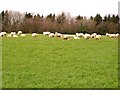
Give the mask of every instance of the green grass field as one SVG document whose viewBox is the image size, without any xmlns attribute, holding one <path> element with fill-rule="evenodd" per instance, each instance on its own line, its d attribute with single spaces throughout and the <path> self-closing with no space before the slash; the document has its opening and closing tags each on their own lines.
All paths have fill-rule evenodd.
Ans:
<svg viewBox="0 0 120 90">
<path fill-rule="evenodd" d="M 65 41 L 59 38 L 50 38 L 46 36 L 40 35 L 37 36 L 39 37 L 34 38 L 29 35 L 25 36 L 27 37 L 10 38 L 6 37 L 2 37 L 2 87 L 5 88 L 117 88 L 118 86 L 118 39 L 113 38 L 109 38 L 104 36 L 101 40 L 97 40 L 93 39 L 86 40 L 82 38 L 78 40 L 70 39 L 72 40 L 66 41 Z"/>
</svg>

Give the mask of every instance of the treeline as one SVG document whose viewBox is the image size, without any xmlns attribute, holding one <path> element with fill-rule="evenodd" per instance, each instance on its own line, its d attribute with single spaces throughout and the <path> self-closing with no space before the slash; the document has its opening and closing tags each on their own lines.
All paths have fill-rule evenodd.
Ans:
<svg viewBox="0 0 120 90">
<path fill-rule="evenodd" d="M 102 18 L 100 14 L 96 14 L 96 16 L 94 17 L 92 16 L 88 19 L 85 17 L 79 15 L 75 17 L 71 17 L 69 13 L 65 13 L 63 12 L 60 14 L 56 16 L 56 15 L 51 13 L 45 17 L 42 15 L 36 14 L 38 15 L 34 15 L 31 13 L 25 12 L 27 13 L 22 13 L 15 11 L 9 11 L 5 10 L 7 11 L 2 11 L 0 14 L 2 17 L 2 31 L 8 32 L 8 33 L 12 31 L 16 31 L 17 32 L 19 30 L 23 31 L 25 33 L 34 33 L 32 32 L 42 33 L 44 31 L 56 32 L 65 33 L 74 33 L 78 32 L 87 33 L 91 33 L 95 32 L 100 34 L 104 34 L 108 32 L 109 33 L 118 33 L 120 30 L 119 19 L 118 15 L 109 15 L 103 17 L 105 18 Z"/>
</svg>

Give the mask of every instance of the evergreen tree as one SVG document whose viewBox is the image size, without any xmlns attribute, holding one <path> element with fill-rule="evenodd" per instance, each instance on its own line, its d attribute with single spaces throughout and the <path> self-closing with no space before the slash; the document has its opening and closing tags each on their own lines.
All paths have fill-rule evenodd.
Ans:
<svg viewBox="0 0 120 90">
<path fill-rule="evenodd" d="M 76 17 L 76 20 L 80 20 L 84 18 L 83 17 L 79 15 Z"/>
<path fill-rule="evenodd" d="M 97 23 L 97 25 L 101 23 L 102 21 L 102 16 L 101 18 L 100 14 L 96 14 L 96 15 L 94 19 Z"/>
<path fill-rule="evenodd" d="M 66 21 L 66 17 L 64 12 L 62 12 L 62 14 L 57 16 L 57 23 L 62 24 L 64 24 Z"/>
<path fill-rule="evenodd" d="M 110 13 L 107 18 L 107 22 L 110 22 L 111 20 L 111 18 Z"/>
<path fill-rule="evenodd" d="M 113 14 L 110 20 L 110 22 L 111 22 L 115 23 L 116 21 L 116 16 Z"/>
<path fill-rule="evenodd" d="M 40 17 L 39 13 L 38 12 L 37 17 Z"/>
<path fill-rule="evenodd" d="M 47 17 L 47 19 L 52 19 L 52 14 L 50 13 Z"/>
<path fill-rule="evenodd" d="M 51 20 L 53 23 L 55 20 L 55 14 L 52 15 L 51 12 L 47 17 L 47 19 Z"/>
<path fill-rule="evenodd" d="M 2 20 L 3 21 L 4 20 L 5 12 L 3 11 L 1 12 Z"/>
<path fill-rule="evenodd" d="M 55 14 L 53 14 L 52 19 L 53 23 L 55 20 L 55 16 L 56 18 Z"/>
<path fill-rule="evenodd" d="M 90 16 L 90 19 L 93 20 L 94 19 L 93 16 Z"/>
<path fill-rule="evenodd" d="M 106 22 L 107 22 L 107 16 L 104 16 L 104 17 L 103 21 Z"/>
<path fill-rule="evenodd" d="M 30 13 L 27 13 L 26 11 L 25 18 L 26 19 L 28 19 L 33 17 L 34 16 Z"/>
<path fill-rule="evenodd" d="M 41 17 L 42 18 L 44 18 L 43 14 Z"/>
<path fill-rule="evenodd" d="M 117 14 L 115 21 L 115 23 L 119 23 L 120 18 L 119 17 Z"/>
</svg>

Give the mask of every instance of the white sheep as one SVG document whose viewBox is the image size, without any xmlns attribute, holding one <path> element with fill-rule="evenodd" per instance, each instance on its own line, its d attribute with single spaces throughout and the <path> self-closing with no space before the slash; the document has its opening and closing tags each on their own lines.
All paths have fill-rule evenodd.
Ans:
<svg viewBox="0 0 120 90">
<path fill-rule="evenodd" d="M 8 34 L 5 32 L 1 32 L 0 35 L 0 37 L 5 36 Z"/>
<path fill-rule="evenodd" d="M 32 37 L 36 37 L 37 35 L 37 33 L 32 33 Z"/>
<path fill-rule="evenodd" d="M 43 32 L 43 36 L 44 35 L 46 36 L 50 34 L 50 32 Z"/>
<path fill-rule="evenodd" d="M 79 37 L 75 36 L 74 39 L 81 39 Z"/>
<path fill-rule="evenodd" d="M 16 32 L 11 32 L 11 34 L 10 32 L 11 36 L 16 35 Z"/>
<path fill-rule="evenodd" d="M 94 38 L 97 40 L 101 39 L 101 35 L 96 35 Z"/>
<path fill-rule="evenodd" d="M 22 31 L 18 31 L 17 35 L 18 34 L 22 34 Z"/>
<path fill-rule="evenodd" d="M 55 34 L 54 33 L 50 33 L 49 36 L 50 37 L 54 37 Z"/>
<path fill-rule="evenodd" d="M 65 34 L 63 35 L 69 38 L 74 38 L 76 36 L 74 35 Z"/>
<path fill-rule="evenodd" d="M 4 36 L 2 35 L 4 34 L 0 33 L 0 37 Z"/>
<path fill-rule="evenodd" d="M 79 37 L 83 37 L 85 35 L 82 33 L 76 33 L 76 36 Z"/>
<path fill-rule="evenodd" d="M 115 37 L 118 38 L 119 37 L 119 33 L 115 34 Z"/>
<path fill-rule="evenodd" d="M 8 34 L 7 37 L 12 37 L 12 35 L 10 34 Z"/>
<path fill-rule="evenodd" d="M 61 37 L 63 35 L 61 33 L 55 32 L 55 37 Z"/>
<path fill-rule="evenodd" d="M 25 34 L 21 34 L 22 38 L 23 37 L 27 36 Z"/>
<path fill-rule="evenodd" d="M 89 39 L 90 38 L 90 34 L 85 34 L 84 37 L 85 39 Z"/>
<path fill-rule="evenodd" d="M 69 40 L 69 39 L 68 35 L 64 35 L 62 34 L 61 38 L 63 38 L 65 40 Z"/>
<path fill-rule="evenodd" d="M 105 33 L 107 34 L 105 35 L 109 37 L 111 35 L 109 33 Z"/>
<path fill-rule="evenodd" d="M 96 33 L 92 33 L 94 34 L 91 34 L 91 38 L 95 38 L 97 34 Z"/>
<path fill-rule="evenodd" d="M 115 38 L 115 34 L 109 34 L 110 39 L 111 38 Z"/>
<path fill-rule="evenodd" d="M 2 35 L 4 34 L 0 33 L 0 37 L 4 36 Z"/>
</svg>

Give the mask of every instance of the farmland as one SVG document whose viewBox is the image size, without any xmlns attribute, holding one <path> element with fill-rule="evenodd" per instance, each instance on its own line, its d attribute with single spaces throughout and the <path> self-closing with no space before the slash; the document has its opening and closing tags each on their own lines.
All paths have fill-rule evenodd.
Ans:
<svg viewBox="0 0 120 90">
<path fill-rule="evenodd" d="M 40 34 L 36 37 L 30 37 L 32 36 L 28 33 L 26 37 L 21 37 L 15 38 L 11 37 L 0 37 L 1 38 L 2 38 L 2 87 L 5 88 L 117 88 L 118 86 L 118 39 L 114 38 L 110 38 L 102 35 L 102 39 L 98 40 L 92 39 L 84 40 L 86 39 L 81 38 L 78 40 L 70 39 L 69 41 L 58 38 L 50 38 L 46 36 L 44 36 Z"/>
</svg>

